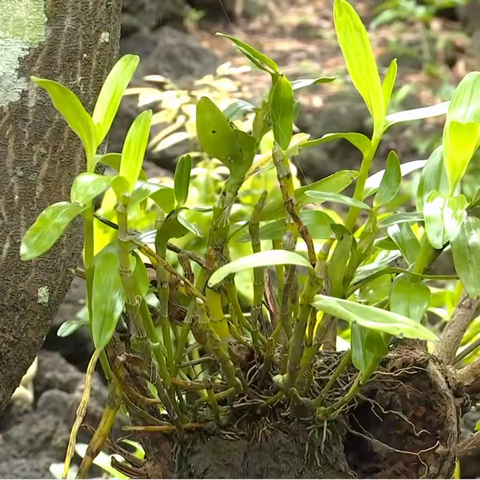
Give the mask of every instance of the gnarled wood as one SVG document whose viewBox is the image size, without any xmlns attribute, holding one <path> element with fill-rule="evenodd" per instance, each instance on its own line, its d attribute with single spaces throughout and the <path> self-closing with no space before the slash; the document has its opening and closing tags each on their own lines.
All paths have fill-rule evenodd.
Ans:
<svg viewBox="0 0 480 480">
<path fill-rule="evenodd" d="M 81 250 L 81 222 L 76 222 L 69 231 L 48 254 L 33 262 L 22 262 L 18 254 L 22 236 L 46 205 L 68 199 L 70 187 L 74 177 L 84 169 L 85 161 L 80 141 L 70 130 L 45 93 L 28 80 L 30 75 L 57 80 L 75 91 L 90 112 L 103 82 L 117 56 L 120 28 L 121 0 L 2 0 L 0 11 L 0 204 L 0 413 L 40 348 L 49 329 L 53 318 L 69 287 Z"/>
</svg>

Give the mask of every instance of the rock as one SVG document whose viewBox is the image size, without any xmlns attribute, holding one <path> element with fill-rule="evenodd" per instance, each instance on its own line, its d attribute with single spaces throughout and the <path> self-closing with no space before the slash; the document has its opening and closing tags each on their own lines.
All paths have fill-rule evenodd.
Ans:
<svg viewBox="0 0 480 480">
<path fill-rule="evenodd" d="M 52 463 L 63 462 L 69 439 L 70 432 L 83 391 L 84 375 L 68 362 L 57 352 L 41 351 L 39 357 L 39 369 L 34 381 L 35 403 L 30 410 L 21 409 L 13 403 L 10 404 L 0 419 L 0 478 L 51 478 L 49 468 Z M 95 374 L 92 384 L 90 401 L 85 423 L 96 427 L 100 420 L 108 395 L 107 387 L 103 384 L 99 376 Z M 88 443 L 90 436 L 84 431 L 79 432 L 78 443 Z M 122 433 L 122 423 L 118 418 L 113 435 L 119 437 Z"/>
</svg>

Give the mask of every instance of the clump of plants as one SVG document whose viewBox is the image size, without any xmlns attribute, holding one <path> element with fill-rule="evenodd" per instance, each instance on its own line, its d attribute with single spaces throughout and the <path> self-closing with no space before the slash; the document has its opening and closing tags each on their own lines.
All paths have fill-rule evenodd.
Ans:
<svg viewBox="0 0 480 480">
<path fill-rule="evenodd" d="M 222 165 L 216 180 L 222 187 L 210 204 L 189 203 L 194 162 L 189 154 L 177 162 L 173 186 L 147 181 L 142 168 L 153 112 L 142 112 L 129 129 L 121 154 L 98 155 L 97 149 L 107 135 L 123 93 L 140 59 L 125 55 L 109 74 L 92 115 L 86 112 L 78 98 L 67 88 L 51 80 L 32 79 L 45 90 L 83 144 L 88 167 L 72 184 L 70 199 L 45 208 L 23 239 L 21 258 L 32 260 L 50 249 L 78 215 L 84 224 L 84 267 L 76 272 L 86 280 L 88 321 L 95 348 L 67 454 L 64 476 L 68 474 L 76 437 L 87 407 L 92 373 L 99 359 L 109 384 L 108 404 L 83 459 L 77 476 L 83 479 L 107 440 L 116 416 L 121 409 L 132 419 L 125 430 L 137 434 L 146 454 L 145 461 L 126 454 L 126 463 L 115 463 L 116 470 L 135 477 L 184 476 L 335 476 L 384 472 L 383 476 L 447 476 L 453 472 L 462 402 L 466 375 L 448 370 L 475 310 L 480 292 L 480 220 L 473 214 L 479 194 L 470 203 L 462 193 L 462 178 L 480 142 L 480 73 L 471 73 L 459 84 L 449 105 L 386 115 L 397 72 L 395 59 L 381 81 L 365 28 L 352 6 L 344 0 L 334 1 L 335 28 L 351 79 L 374 119 L 372 137 L 352 132 L 327 134 L 318 140 L 292 134 L 298 108 L 293 91 L 317 83 L 320 79 L 288 80 L 273 60 L 241 40 L 227 36 L 254 65 L 272 77 L 272 86 L 261 106 L 238 104 L 224 113 L 207 97 L 200 98 L 196 107 L 196 131 L 204 156 L 202 164 Z M 443 141 L 427 161 L 401 165 L 395 151 L 389 153 L 383 172 L 369 177 L 371 164 L 385 131 L 393 124 L 446 113 Z M 340 139 L 351 142 L 364 156 L 358 171 L 342 171 L 307 186 L 295 185 L 291 161 L 298 150 Z M 458 282 L 465 293 L 456 297 L 456 308 L 440 339 L 427 320 L 426 310 L 440 307 L 435 292 L 447 283 Z M 405 211 L 395 203 L 404 175 L 422 168 L 414 211 Z M 440 276 L 429 273 L 436 259 L 447 249 L 452 250 L 456 274 Z M 107 191 L 115 206 L 108 219 L 94 210 L 94 200 Z M 372 455 L 363 472 L 357 458 L 362 452 L 348 447 L 353 434 Z M 251 180 L 269 170 L 276 176 L 278 187 L 265 191 Z M 345 220 L 325 209 L 324 202 L 349 207 Z M 244 132 L 233 121 L 253 112 L 252 129 Z M 142 231 L 137 212 L 146 211 L 155 228 Z M 338 332 L 350 341 L 350 349 L 336 353 Z M 98 164 L 113 166 L 117 175 L 95 174 Z M 107 237 L 97 238 L 97 221 L 111 232 Z M 273 138 L 271 153 L 259 153 L 269 135 Z M 244 271 L 252 272 L 239 291 L 237 278 Z M 340 193 L 355 182 L 352 197 Z M 239 243 L 250 245 L 250 252 L 238 248 Z M 392 454 L 386 459 L 377 443 Z M 203 241 L 183 242 L 203 235 Z"/>
</svg>

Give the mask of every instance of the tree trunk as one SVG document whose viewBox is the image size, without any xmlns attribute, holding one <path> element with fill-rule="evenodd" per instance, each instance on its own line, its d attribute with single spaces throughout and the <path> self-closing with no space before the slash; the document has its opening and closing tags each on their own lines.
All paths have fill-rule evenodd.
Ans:
<svg viewBox="0 0 480 480">
<path fill-rule="evenodd" d="M 46 255 L 36 261 L 24 263 L 20 260 L 19 249 L 22 236 L 45 207 L 55 202 L 68 199 L 70 186 L 75 176 L 85 168 L 84 153 L 80 142 L 53 106 L 46 93 L 29 81 L 30 75 L 56 80 L 74 90 L 90 112 L 103 82 L 117 56 L 120 30 L 121 0 L 1 0 L 0 17 L 0 220 L 0 413 L 5 406 L 40 348 L 71 282 L 74 268 L 79 261 L 82 243 L 81 222 L 76 222 L 62 240 Z"/>
</svg>

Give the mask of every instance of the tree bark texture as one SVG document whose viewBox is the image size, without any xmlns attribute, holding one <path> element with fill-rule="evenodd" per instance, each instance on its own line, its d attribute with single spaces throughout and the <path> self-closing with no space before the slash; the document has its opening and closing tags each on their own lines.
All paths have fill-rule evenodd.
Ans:
<svg viewBox="0 0 480 480">
<path fill-rule="evenodd" d="M 117 55 L 120 32 L 121 0 L 1 0 L 0 11 L 0 330 L 0 413 L 4 408 L 41 346 L 59 306 L 67 292 L 73 276 L 73 270 L 80 258 L 82 243 L 81 221 L 76 222 L 49 253 L 32 262 L 22 262 L 19 255 L 20 240 L 42 210 L 50 204 L 63 200 L 68 200 L 70 187 L 75 176 L 85 168 L 85 158 L 81 143 L 52 105 L 46 93 L 29 81 L 29 75 L 56 80 L 73 89 L 90 113 L 102 84 Z"/>
</svg>

